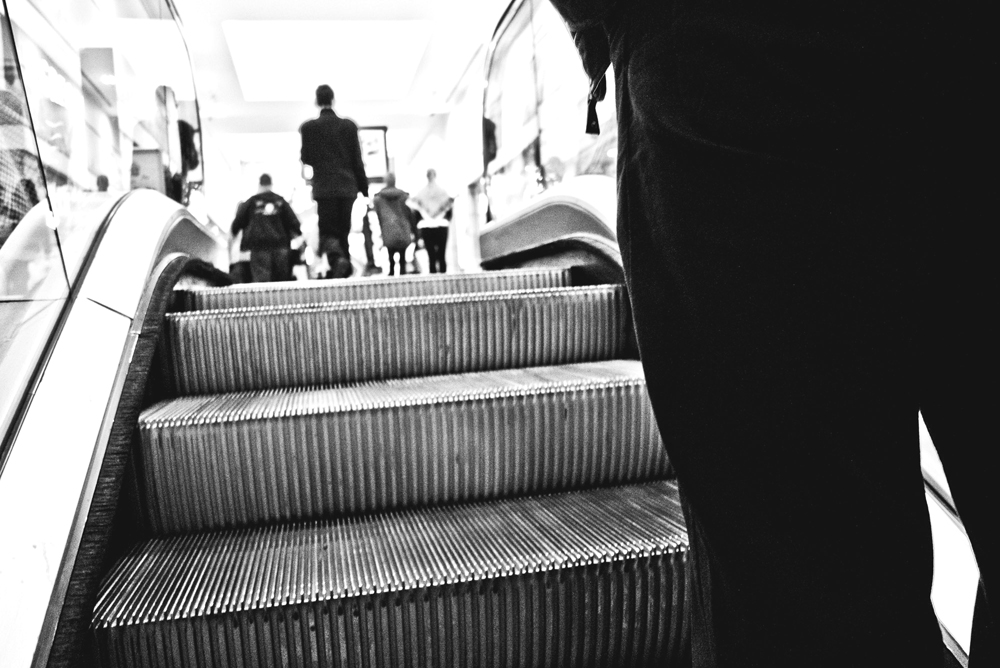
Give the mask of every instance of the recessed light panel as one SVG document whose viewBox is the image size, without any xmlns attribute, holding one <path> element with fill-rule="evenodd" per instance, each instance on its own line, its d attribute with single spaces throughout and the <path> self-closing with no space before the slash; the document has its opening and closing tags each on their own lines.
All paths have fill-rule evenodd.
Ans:
<svg viewBox="0 0 1000 668">
<path fill-rule="evenodd" d="M 393 21 L 257 21 L 229 20 L 222 24 L 245 102 L 311 101 L 316 86 L 325 82 L 333 88 L 338 100 L 365 101 L 390 101 L 406 97 L 428 45 L 432 29 L 431 22 L 421 20 Z"/>
</svg>

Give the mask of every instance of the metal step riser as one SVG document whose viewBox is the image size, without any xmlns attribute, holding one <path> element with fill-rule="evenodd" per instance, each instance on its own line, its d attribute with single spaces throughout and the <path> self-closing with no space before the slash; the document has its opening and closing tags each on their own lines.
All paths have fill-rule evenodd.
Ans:
<svg viewBox="0 0 1000 668">
<path fill-rule="evenodd" d="M 622 561 L 413 590 L 239 612 L 104 629 L 97 633 L 98 652 L 105 667 L 118 668 L 137 666 L 163 667 L 220 666 L 264 668 L 270 666 L 352 668 L 479 668 L 637 666 L 671 667 L 687 643 L 688 589 L 685 585 L 685 553 L 673 553 Z"/>
<path fill-rule="evenodd" d="M 484 370 L 571 363 L 614 358 L 623 355 L 625 342 L 626 298 L 621 286 L 587 289 L 568 289 L 495 295 L 378 302 L 349 305 L 173 314 L 167 320 L 177 387 L 181 394 L 202 394 L 284 387 L 299 387 Z"/>
<path fill-rule="evenodd" d="M 188 423 L 183 420 L 141 428 L 145 485 L 151 523 L 156 532 L 175 533 L 380 511 L 387 509 L 532 494 L 662 478 L 668 474 L 668 462 L 643 383 L 574 389 L 539 394 L 500 396 L 423 405 L 390 406 L 343 412 L 266 416 L 226 422 Z M 227 409 L 229 415 L 241 412 L 237 396 Z M 294 396 L 280 402 L 292 409 Z"/>
<path fill-rule="evenodd" d="M 676 484 L 668 480 L 651 483 L 454 506 L 415 509 L 335 520 L 154 539 L 142 543 L 117 565 L 103 585 L 94 612 L 94 627 L 107 628 L 317 602 L 515 576 L 527 573 L 612 563 L 686 550 L 687 540 Z"/>
<path fill-rule="evenodd" d="M 198 310 L 322 303 L 500 291 L 564 287 L 570 285 L 569 269 L 531 271 L 491 272 L 462 275 L 430 275 L 343 280 L 313 281 L 302 283 L 274 283 L 194 290 L 190 293 L 194 309 Z"/>
</svg>

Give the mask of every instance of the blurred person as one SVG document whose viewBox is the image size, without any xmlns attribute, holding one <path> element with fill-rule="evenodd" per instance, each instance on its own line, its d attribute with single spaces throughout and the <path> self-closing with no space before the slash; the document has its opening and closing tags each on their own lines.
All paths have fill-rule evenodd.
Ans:
<svg viewBox="0 0 1000 668">
<path fill-rule="evenodd" d="M 366 258 L 366 265 L 364 271 L 365 276 L 381 273 L 382 269 L 375 263 L 374 254 L 374 245 L 370 218 L 371 206 L 366 206 L 365 212 L 362 219 L 362 232 L 364 240 L 364 246 Z"/>
<path fill-rule="evenodd" d="M 389 258 L 389 274 L 393 275 L 396 264 L 396 255 L 399 255 L 397 276 L 406 274 L 406 250 L 412 243 L 414 238 L 411 226 L 412 212 L 406 204 L 409 194 L 396 187 L 396 179 L 394 173 L 389 173 L 386 178 L 386 186 L 373 197 L 374 205 L 381 231 L 382 241 L 388 252 Z"/>
<path fill-rule="evenodd" d="M 971 645 L 971 667 L 1000 666 L 995 647 L 997 490 L 985 458 L 996 442 L 991 391 L 997 373 L 993 316 L 998 292 L 985 222 L 995 218 L 996 163 L 972 158 L 997 153 L 996 49 L 985 7 L 896 6 L 882 1 L 829 3 L 552 0 L 568 24 L 591 82 L 590 113 L 604 94 L 606 69 L 614 65 L 618 130 L 618 236 L 648 390 L 679 484 L 691 541 L 692 649 L 694 667 L 942 666 L 942 636 L 930 599 L 933 553 L 918 447 L 918 410 L 934 440 L 979 564 L 981 581 Z"/>
<path fill-rule="evenodd" d="M 327 255 L 331 277 L 347 277 L 354 271 L 350 261 L 349 240 L 353 207 L 358 194 L 368 197 L 368 182 L 363 162 L 357 126 L 352 120 L 340 117 L 333 111 L 334 93 L 331 87 L 324 84 L 316 89 L 316 104 L 320 109 L 319 117 L 304 122 L 299 129 L 301 136 L 301 162 L 312 169 L 311 181 L 313 198 L 316 202 L 319 220 L 320 252 Z"/>
<path fill-rule="evenodd" d="M 449 231 L 451 210 L 454 199 L 436 182 L 437 175 L 436 169 L 430 168 L 426 174 L 428 183 L 417 193 L 410 198 L 409 203 L 421 214 L 417 227 L 427 251 L 430 273 L 445 273 L 447 269 L 445 254 Z"/>
<path fill-rule="evenodd" d="M 258 193 L 247 200 L 239 207 L 232 225 L 232 235 L 242 232 L 241 251 L 250 253 L 249 268 L 252 282 L 288 281 L 292 279 L 293 256 L 291 247 L 294 239 L 296 247 L 301 245 L 301 231 L 300 222 L 288 202 L 272 190 L 272 178 L 267 174 L 261 174 Z"/>
<path fill-rule="evenodd" d="M 109 188 L 109 178 L 103 174 L 99 174 L 96 179 L 96 185 L 99 192 L 107 192 Z"/>
</svg>

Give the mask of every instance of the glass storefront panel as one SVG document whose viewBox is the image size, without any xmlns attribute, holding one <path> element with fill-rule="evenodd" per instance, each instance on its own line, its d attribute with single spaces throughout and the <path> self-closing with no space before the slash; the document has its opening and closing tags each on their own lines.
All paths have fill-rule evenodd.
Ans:
<svg viewBox="0 0 1000 668">
<path fill-rule="evenodd" d="M 488 67 L 483 129 L 488 197 L 493 218 L 500 219 L 551 186 L 585 175 L 615 178 L 617 166 L 617 128 L 613 71 L 609 68 L 606 75 L 607 95 L 597 108 L 601 132 L 596 136 L 584 133 L 590 84 L 565 23 L 551 4 L 544 0 L 523 0 L 497 36 Z"/>
<path fill-rule="evenodd" d="M 12 28 L 3 6 L 0 4 L 0 46 L 3 54 L 4 78 L 0 85 L 0 439 L 5 436 L 42 353 L 46 341 L 69 294 L 69 287 L 62 266 L 57 236 L 49 213 L 44 180 L 32 129 L 29 109 L 14 45 Z"/>
<path fill-rule="evenodd" d="M 4 58 L 4 80 L 0 84 L 0 380 L 0 436 L 6 439 L 11 417 L 31 378 L 96 235 L 117 200 L 129 189 L 153 188 L 183 203 L 187 198 L 189 181 L 200 180 L 200 147 L 194 85 L 188 54 L 177 22 L 166 0 L 7 0 L 0 8 L 0 42 Z"/>
<path fill-rule="evenodd" d="M 35 125 L 54 212 L 69 208 L 75 203 L 72 192 L 107 190 L 119 193 L 137 187 L 152 187 L 182 202 L 185 194 L 185 183 L 199 164 L 195 94 L 189 58 L 177 23 L 166 0 L 7 0 L 22 66 L 28 103 L 36 116 Z"/>
<path fill-rule="evenodd" d="M 607 92 L 604 101 L 598 103 L 597 108 L 601 133 L 597 136 L 584 133 L 590 83 L 565 23 L 550 2 L 538 2 L 536 6 L 534 21 L 536 59 L 539 84 L 540 155 L 546 187 L 580 175 L 602 175 L 615 178 L 617 161 L 617 127 L 613 68 L 608 68 L 606 75 Z"/>
<path fill-rule="evenodd" d="M 488 192 L 493 218 L 502 218 L 521 203 L 540 193 L 544 185 L 538 153 L 539 126 L 537 81 L 535 76 L 534 47 L 531 26 L 534 0 L 526 0 L 517 7 L 514 14 L 496 43 L 488 67 L 484 125 L 484 142 L 493 154 L 487 166 Z"/>
<path fill-rule="evenodd" d="M 4 78 L 0 85 L 0 254 L 0 299 L 27 299 L 45 278 L 41 275 L 29 275 L 28 265 L 40 263 L 58 259 L 57 245 L 52 230 L 33 231 L 30 236 L 23 232 L 15 234 L 21 221 L 46 198 L 45 185 L 32 128 L 27 99 L 14 46 L 12 28 L 4 9 L 0 5 L 0 44 L 3 54 Z M 47 295 L 52 296 L 52 286 L 48 286 Z"/>
</svg>

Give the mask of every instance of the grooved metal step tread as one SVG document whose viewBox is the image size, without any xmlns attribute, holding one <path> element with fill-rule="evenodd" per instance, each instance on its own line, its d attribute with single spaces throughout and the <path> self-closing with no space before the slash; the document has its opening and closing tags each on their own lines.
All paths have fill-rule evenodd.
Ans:
<svg viewBox="0 0 1000 668">
<path fill-rule="evenodd" d="M 193 289 L 189 293 L 193 308 L 198 310 L 319 303 L 512 290 L 563 287 L 570 285 L 570 269 L 526 269 L 456 274 L 428 274 L 393 277 L 371 277 L 356 279 L 336 279 L 301 282 L 286 282 L 243 284 L 222 288 Z"/>
<path fill-rule="evenodd" d="M 627 298 L 621 284 L 322 304 L 174 313 L 167 316 L 167 330 L 179 394 L 201 394 L 316 385 L 590 361 L 620 357 L 624 351 Z"/>
<path fill-rule="evenodd" d="M 515 496 L 657 479 L 668 476 L 668 461 L 646 393 L 641 363 L 631 360 L 612 361 L 394 380 L 327 388 L 254 392 L 176 399 L 148 408 L 140 418 L 144 488 L 150 522 L 157 533 L 174 533 L 372 512 L 385 509 Z"/>
<path fill-rule="evenodd" d="M 119 563 L 103 584 L 92 622 L 104 665 L 474 666 L 661 665 L 684 644 L 687 595 L 685 584 L 687 538 L 675 484 L 664 482 L 477 504 L 407 511 L 357 519 L 157 539 L 142 544 Z"/>
</svg>

